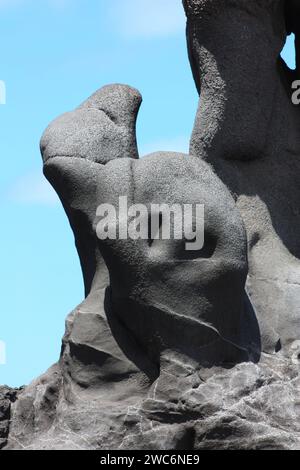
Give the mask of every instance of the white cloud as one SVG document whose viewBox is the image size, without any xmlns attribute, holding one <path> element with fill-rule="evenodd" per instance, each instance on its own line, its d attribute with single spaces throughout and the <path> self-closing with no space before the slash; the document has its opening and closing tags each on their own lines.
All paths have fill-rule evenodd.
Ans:
<svg viewBox="0 0 300 470">
<path fill-rule="evenodd" d="M 129 38 L 143 38 L 164 37 L 182 33 L 185 27 L 185 17 L 181 0 L 114 0 L 110 2 L 110 12 L 116 25 L 117 31 L 121 34 Z"/>
<path fill-rule="evenodd" d="M 144 156 L 154 152 L 165 151 L 172 152 L 189 153 L 189 137 L 180 136 L 171 139 L 159 140 L 155 142 L 147 143 L 143 143 L 140 147 L 140 156 Z"/>
<path fill-rule="evenodd" d="M 24 175 L 17 180 L 8 191 L 8 195 L 9 199 L 17 203 L 35 205 L 35 204 L 42 205 L 55 205 L 59 203 L 59 199 L 55 192 L 51 186 L 47 181 L 43 175 L 41 171 L 35 171 Z"/>
</svg>

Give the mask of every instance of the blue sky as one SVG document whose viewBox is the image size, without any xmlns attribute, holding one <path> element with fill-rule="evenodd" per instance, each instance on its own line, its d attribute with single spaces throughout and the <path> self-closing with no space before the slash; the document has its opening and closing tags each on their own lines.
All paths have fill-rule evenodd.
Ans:
<svg viewBox="0 0 300 470">
<path fill-rule="evenodd" d="M 72 109 L 98 88 L 108 83 L 127 83 L 141 90 L 144 100 L 138 122 L 139 153 L 143 154 L 156 150 L 169 150 L 186 151 L 197 105 L 197 96 L 188 64 L 185 40 L 185 20 L 180 0 L 43 0 L 0 0 L 0 39 L 1 43 L 0 78 L 6 85 L 6 105 L 0 105 L 0 154 L 1 158 L 0 187 L 1 234 L 0 257 L 1 304 L 0 309 L 0 340 L 6 343 L 6 365 L 0 365 L 0 384 L 6 383 L 14 387 L 28 383 L 58 359 L 65 317 L 83 299 L 83 288 L 79 264 L 67 220 L 54 192 L 43 178 L 41 160 L 39 153 L 39 139 L 44 129 L 51 120 L 63 112 Z M 290 66 L 294 67 L 293 44 L 291 37 L 283 53 Z"/>
</svg>

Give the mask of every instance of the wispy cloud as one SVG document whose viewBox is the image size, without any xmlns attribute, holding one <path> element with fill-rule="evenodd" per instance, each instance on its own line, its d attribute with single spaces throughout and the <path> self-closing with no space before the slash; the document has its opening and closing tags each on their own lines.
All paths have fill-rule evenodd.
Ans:
<svg viewBox="0 0 300 470">
<path fill-rule="evenodd" d="M 51 186 L 44 177 L 40 171 L 34 171 L 20 177 L 9 189 L 7 195 L 10 200 L 21 204 L 38 205 L 55 205 L 59 203 L 59 199 L 55 192 Z"/>
<path fill-rule="evenodd" d="M 185 26 L 185 18 L 181 0 L 114 0 L 110 2 L 110 12 L 116 25 L 117 32 L 128 38 L 143 38 L 164 37 L 174 35 L 183 31 Z"/>
</svg>

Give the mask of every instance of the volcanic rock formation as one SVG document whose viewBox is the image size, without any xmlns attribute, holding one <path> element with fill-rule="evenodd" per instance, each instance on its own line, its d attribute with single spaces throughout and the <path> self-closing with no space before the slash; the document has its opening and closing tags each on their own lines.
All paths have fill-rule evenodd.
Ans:
<svg viewBox="0 0 300 470">
<path fill-rule="evenodd" d="M 6 449 L 139 449 L 143 450 L 260 449 L 300 449 L 299 365 L 300 357 L 300 221 L 299 202 L 300 113 L 291 101 L 292 83 L 297 77 L 297 71 L 291 71 L 279 56 L 288 33 L 294 32 L 299 44 L 298 2 L 277 0 L 184 0 L 189 58 L 200 99 L 189 155 L 162 151 L 139 159 L 135 128 L 141 97 L 138 91 L 124 85 L 112 85 L 102 88 L 76 109 L 56 119 L 46 130 L 41 141 L 45 175 L 59 195 L 73 231 L 84 278 L 86 298 L 67 318 L 60 359 L 45 374 L 23 389 L 0 388 L 0 447 Z M 162 220 L 161 204 L 182 209 L 188 205 L 204 207 L 204 244 L 199 249 L 187 250 L 186 245 L 192 234 L 178 227 L 175 216 L 170 223 L 170 239 L 152 236 L 150 209 L 158 206 L 157 220 Z M 140 223 L 149 226 L 148 237 L 99 238 L 100 206 L 117 207 L 123 197 L 129 206 L 138 204 L 141 209 Z M 131 231 L 132 219 L 116 214 L 106 216 L 108 226 L 116 224 L 118 234 Z M 203 221 L 196 211 L 190 231 Z"/>
</svg>

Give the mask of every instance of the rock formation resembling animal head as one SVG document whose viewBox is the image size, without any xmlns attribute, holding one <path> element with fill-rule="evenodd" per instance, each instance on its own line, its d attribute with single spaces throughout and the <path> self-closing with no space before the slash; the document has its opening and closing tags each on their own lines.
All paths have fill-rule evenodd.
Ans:
<svg viewBox="0 0 300 470">
<path fill-rule="evenodd" d="M 206 366 L 224 363 L 234 363 L 246 360 L 258 360 L 260 352 L 259 335 L 255 321 L 255 316 L 245 293 L 247 270 L 247 246 L 244 226 L 230 193 L 216 176 L 209 165 L 197 158 L 177 153 L 156 153 L 138 160 L 134 125 L 141 98 L 137 91 L 121 85 L 115 85 L 100 90 L 74 112 L 64 115 L 49 126 L 41 141 L 45 174 L 60 196 L 74 231 L 86 285 L 87 301 L 97 289 L 109 285 L 106 297 L 106 314 L 114 335 L 114 326 L 117 321 L 124 329 L 124 334 L 118 337 L 118 343 L 123 352 L 129 337 L 136 346 L 136 355 L 145 357 L 159 367 L 161 356 L 174 353 Z M 205 223 L 204 247 L 187 252 L 183 235 L 179 238 L 171 235 L 170 239 L 115 239 L 99 240 L 96 235 L 98 220 L 96 213 L 98 205 L 109 204 L 117 208 L 120 197 L 126 197 L 128 205 L 139 204 L 150 209 L 153 204 L 177 205 L 182 209 L 187 205 L 204 205 Z M 103 305 L 93 305 L 94 309 L 103 309 Z M 119 228 L 125 222 L 118 220 Z M 170 224 L 174 230 L 174 219 Z"/>
</svg>

